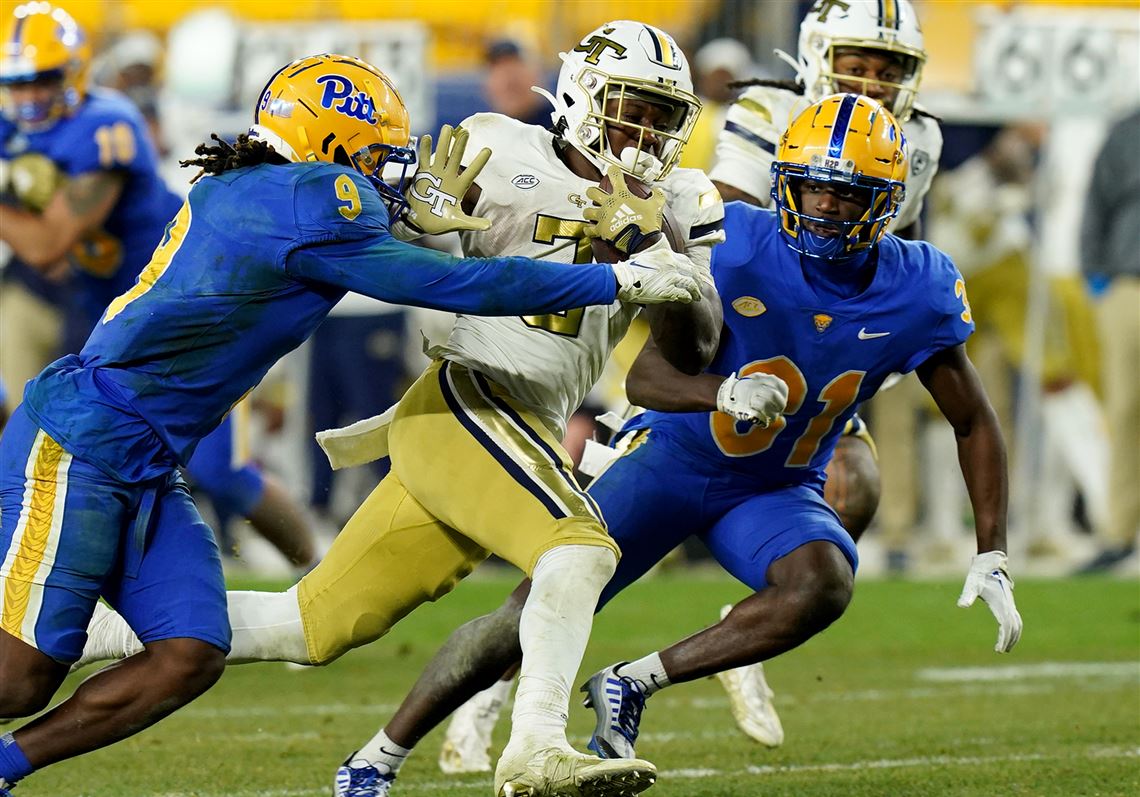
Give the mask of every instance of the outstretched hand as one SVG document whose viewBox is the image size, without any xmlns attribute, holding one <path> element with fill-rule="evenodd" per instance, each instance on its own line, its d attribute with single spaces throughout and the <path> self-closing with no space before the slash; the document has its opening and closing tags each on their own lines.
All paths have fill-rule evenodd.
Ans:
<svg viewBox="0 0 1140 797">
<path fill-rule="evenodd" d="M 466 214 L 462 207 L 463 199 L 492 154 L 489 148 L 482 149 L 465 169 L 461 165 L 469 135 L 462 127 L 453 131 L 451 125 L 444 125 L 440 130 L 438 143 L 433 156 L 431 135 L 425 135 L 420 138 L 417 150 L 418 166 L 404 194 L 409 205 L 405 221 L 427 234 L 438 234 L 460 230 L 485 231 L 492 225 L 489 219 Z"/>
</svg>

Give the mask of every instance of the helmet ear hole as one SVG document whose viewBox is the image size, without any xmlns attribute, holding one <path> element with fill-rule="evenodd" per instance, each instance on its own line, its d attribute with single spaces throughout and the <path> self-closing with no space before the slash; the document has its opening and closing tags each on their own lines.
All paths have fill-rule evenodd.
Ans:
<svg viewBox="0 0 1140 797">
<path fill-rule="evenodd" d="M 346 150 L 342 145 L 338 144 L 333 151 L 332 161 L 340 165 L 354 168 L 354 165 Z"/>
</svg>

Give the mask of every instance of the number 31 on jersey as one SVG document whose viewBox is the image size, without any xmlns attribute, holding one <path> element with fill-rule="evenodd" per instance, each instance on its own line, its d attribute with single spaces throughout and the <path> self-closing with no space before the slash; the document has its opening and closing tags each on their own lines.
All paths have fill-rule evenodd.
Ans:
<svg viewBox="0 0 1140 797">
<path fill-rule="evenodd" d="M 806 429 L 795 442 L 785 462 L 786 467 L 808 467 L 818 450 L 821 441 L 833 428 L 836 418 L 849 408 L 857 399 L 860 386 L 867 372 L 851 370 L 841 373 L 821 389 L 816 400 L 824 406 L 810 421 Z M 710 430 L 718 447 L 726 456 L 735 457 L 751 456 L 768 450 L 787 425 L 786 417 L 780 416 L 766 428 L 754 426 L 742 432 L 738 430 L 737 422 L 729 415 L 714 411 L 710 416 Z M 792 415 L 800 410 L 807 396 L 808 387 L 806 379 L 799 368 L 784 355 L 752 362 L 738 370 L 741 377 L 756 373 L 767 373 L 777 376 L 787 384 L 789 394 L 784 415 Z"/>
</svg>

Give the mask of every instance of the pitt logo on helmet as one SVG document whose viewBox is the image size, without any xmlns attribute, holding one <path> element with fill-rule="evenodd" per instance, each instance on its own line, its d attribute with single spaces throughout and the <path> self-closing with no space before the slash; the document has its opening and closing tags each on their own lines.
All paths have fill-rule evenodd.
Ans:
<svg viewBox="0 0 1140 797">
<path fill-rule="evenodd" d="M 338 74 L 327 74 L 317 78 L 316 83 L 324 88 L 321 100 L 322 107 L 334 110 L 347 116 L 373 124 L 377 122 L 374 101 L 363 91 L 356 91 L 350 79 Z"/>
</svg>

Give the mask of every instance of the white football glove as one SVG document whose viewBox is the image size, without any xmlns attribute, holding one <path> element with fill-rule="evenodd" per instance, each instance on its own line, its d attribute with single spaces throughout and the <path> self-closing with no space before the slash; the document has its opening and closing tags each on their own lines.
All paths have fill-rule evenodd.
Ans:
<svg viewBox="0 0 1140 797">
<path fill-rule="evenodd" d="M 672 302 L 687 303 L 701 300 L 700 278 L 697 270 L 688 258 L 674 252 L 665 244 L 653 246 L 628 261 L 616 263 L 611 265 L 618 283 L 617 298 L 625 302 L 647 305 Z"/>
<path fill-rule="evenodd" d="M 717 410 L 733 417 L 737 420 L 750 422 L 765 428 L 782 413 L 786 407 L 788 396 L 788 385 L 777 376 L 766 373 L 754 373 L 738 378 L 734 372 L 720 386 L 717 393 Z"/>
<path fill-rule="evenodd" d="M 976 555 L 972 559 L 962 592 L 956 604 L 962 608 L 969 608 L 980 595 L 998 622 L 999 630 L 995 651 L 1000 653 L 1009 652 L 1020 638 L 1023 624 L 1015 604 L 1013 594 L 1014 583 L 1008 572 L 1007 555 L 1000 551 L 992 551 Z"/>
</svg>

